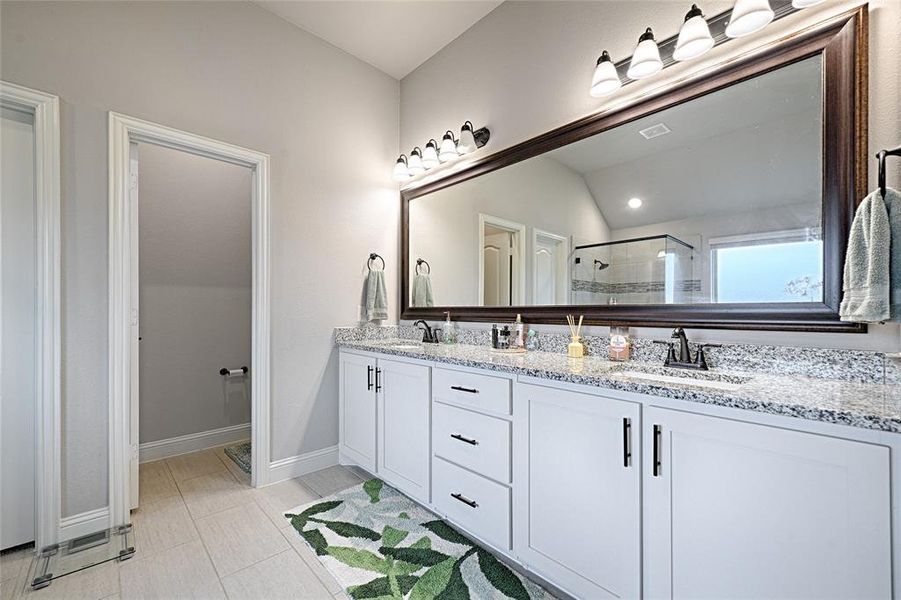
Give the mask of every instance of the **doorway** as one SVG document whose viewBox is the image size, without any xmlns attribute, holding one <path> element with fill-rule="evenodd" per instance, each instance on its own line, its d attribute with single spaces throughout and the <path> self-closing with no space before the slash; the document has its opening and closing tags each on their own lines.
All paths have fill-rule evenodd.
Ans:
<svg viewBox="0 0 901 600">
<path fill-rule="evenodd" d="M 1 550 L 33 542 L 39 547 L 58 541 L 60 526 L 60 300 L 59 115 L 59 101 L 56 96 L 0 81 L 0 117 L 2 121 L 0 169 L 0 242 L 0 347 L 2 367 L 0 386 L 0 444 L 0 468 L 3 517 L 0 527 Z"/>
<path fill-rule="evenodd" d="M 154 144 L 136 143 L 131 144 L 132 206 L 136 206 L 138 248 L 132 296 L 138 315 L 132 379 L 131 435 L 139 441 L 139 463 L 145 463 L 218 447 L 226 449 L 225 458 L 244 471 L 240 480 L 250 482 L 251 380 L 251 193 L 252 171 L 247 167 Z M 130 509 L 136 509 L 142 497 L 139 484 L 144 467 L 130 475 Z"/>
<path fill-rule="evenodd" d="M 110 461 L 110 524 L 115 525 L 129 522 L 129 509 L 138 502 L 132 495 L 139 495 L 137 479 L 140 456 L 140 401 L 142 375 L 152 378 L 169 376 L 156 370 L 141 372 L 141 347 L 144 330 L 140 321 L 140 208 L 141 151 L 149 146 L 191 155 L 196 158 L 217 161 L 249 170 L 250 253 L 250 365 L 220 364 L 227 374 L 248 366 L 251 422 L 251 485 L 258 487 L 269 482 L 269 158 L 265 154 L 115 113 L 110 113 L 110 275 Z M 224 390 L 220 408 L 223 418 L 234 409 Z M 189 443 L 190 434 L 166 440 L 174 444 Z M 205 229 L 206 221 L 195 223 L 197 235 Z M 221 265 L 220 276 L 229 276 L 229 265 Z M 213 326 L 229 327 L 220 317 Z M 198 252 L 196 247 L 181 251 Z M 232 356 L 223 360 L 241 360 Z"/>
<path fill-rule="evenodd" d="M 524 278 L 525 250 L 524 242 L 526 229 L 524 225 L 489 215 L 479 214 L 479 297 L 481 306 L 516 306 L 524 304 L 525 276 Z"/>
<path fill-rule="evenodd" d="M 570 245 L 569 238 L 565 236 L 533 228 L 532 258 L 533 262 L 533 305 L 554 305 L 569 304 L 569 262 L 568 258 Z"/>
</svg>

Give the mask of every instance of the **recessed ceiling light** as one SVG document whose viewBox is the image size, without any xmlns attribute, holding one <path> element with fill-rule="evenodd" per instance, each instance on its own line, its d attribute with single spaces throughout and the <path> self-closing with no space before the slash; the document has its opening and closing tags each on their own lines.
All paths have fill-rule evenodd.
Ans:
<svg viewBox="0 0 901 600">
<path fill-rule="evenodd" d="M 640 198 L 635 197 L 628 199 L 628 206 L 633 209 L 636 209 L 641 207 L 643 202 Z"/>
<path fill-rule="evenodd" d="M 659 123 L 638 131 L 644 138 L 648 140 L 671 133 L 671 129 L 663 123 Z"/>
</svg>

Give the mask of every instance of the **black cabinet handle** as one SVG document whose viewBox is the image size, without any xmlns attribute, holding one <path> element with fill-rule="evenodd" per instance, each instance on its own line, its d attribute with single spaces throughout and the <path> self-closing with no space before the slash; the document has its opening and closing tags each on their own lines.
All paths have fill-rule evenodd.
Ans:
<svg viewBox="0 0 901 600">
<path fill-rule="evenodd" d="M 369 364 L 367 367 L 367 391 L 372 390 L 373 385 L 372 380 L 373 367 Z"/>
<path fill-rule="evenodd" d="M 478 389 L 462 387 L 463 386 L 451 386 L 451 389 L 457 391 L 475 394 L 479 393 Z"/>
<path fill-rule="evenodd" d="M 623 466 L 627 468 L 631 466 L 632 457 L 631 446 L 631 419 L 627 418 L 623 418 Z"/>
<path fill-rule="evenodd" d="M 461 494 L 457 493 L 451 493 L 451 497 L 473 508 L 478 508 L 478 503 L 465 497 Z"/>
<path fill-rule="evenodd" d="M 459 441 L 475 446 L 479 444 L 478 440 L 467 438 L 459 434 L 454 433 L 450 435 L 450 437 Z"/>
<path fill-rule="evenodd" d="M 662 458 L 662 427 L 659 425 L 653 425 L 653 467 L 652 472 L 655 477 L 660 476 L 661 472 Z"/>
<path fill-rule="evenodd" d="M 375 370 L 375 391 L 377 392 L 381 391 L 382 387 L 381 383 L 380 382 L 380 375 L 382 371 L 381 369 L 377 368 Z"/>
</svg>

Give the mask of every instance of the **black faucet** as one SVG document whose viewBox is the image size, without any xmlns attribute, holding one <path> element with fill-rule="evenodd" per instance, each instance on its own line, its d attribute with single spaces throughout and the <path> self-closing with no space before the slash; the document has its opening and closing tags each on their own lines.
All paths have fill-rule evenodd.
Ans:
<svg viewBox="0 0 901 600">
<path fill-rule="evenodd" d="M 655 343 L 666 344 L 668 347 L 667 356 L 664 363 L 665 367 L 705 370 L 709 369 L 704 351 L 705 348 L 720 347 L 716 344 L 698 344 L 698 348 L 694 358 L 692 358 L 687 338 L 683 327 L 676 327 L 672 333 L 671 338 L 677 340 L 679 344 L 679 353 L 677 357 L 674 341 L 655 341 Z"/>
<path fill-rule="evenodd" d="M 422 343 L 438 343 L 438 333 L 442 330 L 438 328 L 432 329 L 425 320 L 419 320 L 413 323 L 413 326 L 421 326 L 420 328 L 423 332 Z"/>
</svg>

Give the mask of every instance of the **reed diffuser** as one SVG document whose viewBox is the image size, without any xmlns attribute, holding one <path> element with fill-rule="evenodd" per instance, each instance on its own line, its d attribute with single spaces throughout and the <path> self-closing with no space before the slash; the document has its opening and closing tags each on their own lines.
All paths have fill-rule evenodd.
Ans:
<svg viewBox="0 0 901 600">
<path fill-rule="evenodd" d="M 571 332 L 571 341 L 568 347 L 568 356 L 571 358 L 582 358 L 584 355 L 584 346 L 581 340 L 581 328 L 584 315 L 580 316 L 577 326 L 573 315 L 567 315 L 567 319 Z"/>
</svg>

